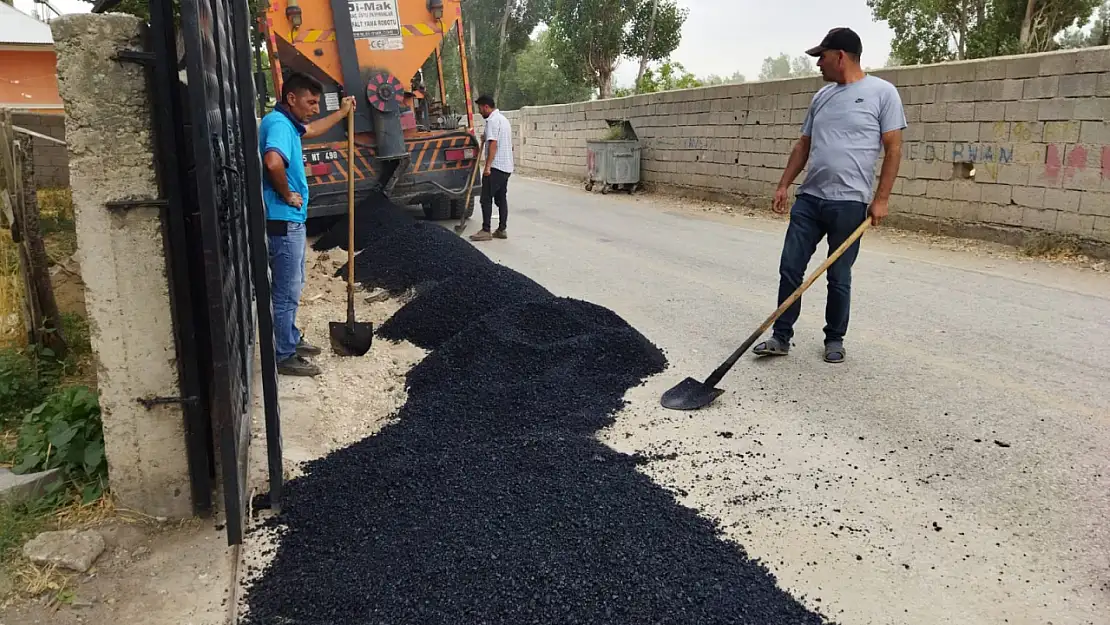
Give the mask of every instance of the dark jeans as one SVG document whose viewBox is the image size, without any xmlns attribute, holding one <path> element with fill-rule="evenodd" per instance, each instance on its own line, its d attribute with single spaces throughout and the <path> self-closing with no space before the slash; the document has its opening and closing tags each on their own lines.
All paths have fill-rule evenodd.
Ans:
<svg viewBox="0 0 1110 625">
<path fill-rule="evenodd" d="M 780 283 L 777 302 L 781 305 L 802 283 L 807 266 L 820 240 L 827 235 L 830 254 L 848 238 L 867 216 L 867 204 L 853 201 L 827 201 L 808 194 L 798 194 L 790 213 L 790 220 L 780 261 Z M 824 330 L 826 343 L 843 341 L 849 322 L 851 291 L 851 269 L 858 255 L 860 244 L 858 239 L 827 269 L 828 293 Z M 801 297 L 775 321 L 772 335 L 787 343 L 793 336 L 793 328 L 801 309 Z"/>
<path fill-rule="evenodd" d="M 491 230 L 492 205 L 495 201 L 499 210 L 499 230 L 506 230 L 508 214 L 507 187 L 510 174 L 492 167 L 489 176 L 483 176 L 480 198 L 480 203 L 482 208 L 483 220 L 482 229 L 487 231 Z"/>
</svg>

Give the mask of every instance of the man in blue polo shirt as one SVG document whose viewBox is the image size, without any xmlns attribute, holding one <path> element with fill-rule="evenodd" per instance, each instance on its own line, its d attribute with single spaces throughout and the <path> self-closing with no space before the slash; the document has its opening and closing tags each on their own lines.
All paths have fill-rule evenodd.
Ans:
<svg viewBox="0 0 1110 625">
<path fill-rule="evenodd" d="M 343 100 L 339 110 L 323 118 L 309 121 L 319 113 L 319 103 L 323 88 L 318 81 L 308 75 L 294 74 L 283 80 L 280 104 L 262 119 L 259 129 L 259 140 L 264 169 L 263 184 L 263 199 L 266 208 L 276 355 L 279 373 L 289 375 L 316 376 L 321 370 L 307 358 L 320 354 L 321 350 L 305 341 L 302 333 L 296 326 L 296 313 L 305 279 L 306 223 L 309 192 L 302 153 L 302 139 L 318 137 L 342 120 L 355 105 L 353 96 Z"/>
</svg>

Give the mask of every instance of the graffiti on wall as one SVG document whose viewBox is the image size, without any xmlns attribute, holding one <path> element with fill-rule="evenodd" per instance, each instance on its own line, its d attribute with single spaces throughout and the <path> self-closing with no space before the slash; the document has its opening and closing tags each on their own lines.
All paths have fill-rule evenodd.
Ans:
<svg viewBox="0 0 1110 625">
<path fill-rule="evenodd" d="M 964 162 L 979 163 L 990 163 L 1003 164 L 1013 162 L 1014 144 L 956 142 L 952 143 L 945 142 L 941 143 L 908 143 L 906 156 L 911 160 Z"/>
<path fill-rule="evenodd" d="M 1046 148 L 1046 154 L 1043 174 L 1046 179 L 1066 181 L 1081 173 L 1085 172 L 1090 168 L 1097 167 L 1101 178 L 1106 179 L 1110 178 L 1110 145 L 1058 144 L 1048 144 Z"/>
<path fill-rule="evenodd" d="M 1014 145 L 963 143 L 952 143 L 951 161 L 956 162 L 988 163 L 1005 164 L 1013 161 Z"/>
</svg>

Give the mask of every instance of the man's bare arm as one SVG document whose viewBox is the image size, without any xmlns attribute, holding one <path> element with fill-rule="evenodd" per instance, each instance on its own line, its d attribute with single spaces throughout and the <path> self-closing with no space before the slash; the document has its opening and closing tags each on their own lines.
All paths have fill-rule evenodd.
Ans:
<svg viewBox="0 0 1110 625">
<path fill-rule="evenodd" d="M 789 156 L 787 165 L 780 179 L 779 188 L 785 188 L 789 187 L 800 173 L 807 163 L 811 144 L 811 137 L 802 134 L 795 144 Z"/>
<path fill-rule="evenodd" d="M 318 137 L 324 134 L 348 115 L 349 111 L 356 107 L 356 99 L 352 96 L 346 96 L 342 101 L 339 110 L 321 119 L 315 120 L 306 125 L 306 131 L 303 137 L 309 139 Z"/>
<path fill-rule="evenodd" d="M 879 183 L 876 193 L 876 199 L 884 202 L 889 199 L 900 166 L 902 143 L 902 132 L 899 128 L 882 134 L 882 143 L 884 147 L 884 155 L 880 175 Z"/>
<path fill-rule="evenodd" d="M 302 137 L 309 139 L 318 137 L 324 134 L 334 126 L 345 118 L 347 113 L 341 109 L 323 118 L 315 120 L 306 125 L 306 131 Z"/>
<path fill-rule="evenodd" d="M 289 203 L 294 194 L 290 191 L 286 174 L 286 169 L 285 162 L 282 156 L 275 151 L 269 151 L 264 155 L 263 162 L 266 172 L 275 191 L 283 200 Z"/>
<path fill-rule="evenodd" d="M 900 164 L 901 154 L 902 133 L 900 129 L 883 133 L 882 138 L 884 149 L 884 158 L 881 170 L 879 184 L 874 198 L 868 211 L 872 221 L 872 225 L 878 226 L 889 213 L 889 199 Z"/>
</svg>

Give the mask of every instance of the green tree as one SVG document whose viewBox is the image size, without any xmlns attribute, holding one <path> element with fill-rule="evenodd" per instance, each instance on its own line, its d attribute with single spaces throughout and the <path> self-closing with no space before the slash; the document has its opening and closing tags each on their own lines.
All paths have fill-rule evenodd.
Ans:
<svg viewBox="0 0 1110 625">
<path fill-rule="evenodd" d="M 647 68 L 634 90 L 618 89 L 616 95 L 620 97 L 637 93 L 641 94 L 692 88 L 704 86 L 704 83 L 691 73 L 680 63 L 667 60 L 655 69 Z"/>
<path fill-rule="evenodd" d="M 551 0 L 463 0 L 461 4 L 471 84 L 474 96 L 485 93 L 495 95 L 499 88 L 499 76 L 517 54 L 527 46 L 536 27 L 547 18 Z M 452 43 L 457 48 L 457 38 Z"/>
<path fill-rule="evenodd" d="M 791 58 L 785 52 L 776 57 L 766 57 L 763 62 L 759 77 L 760 81 L 801 77 L 816 75 L 818 72 L 811 57 L 801 55 Z"/>
<path fill-rule="evenodd" d="M 1081 28 L 1074 25 L 1058 35 L 1056 43 L 1062 49 L 1070 49 L 1106 45 L 1110 45 L 1110 2 L 1106 2 L 1100 6 L 1096 15 L 1086 22 L 1086 26 L 1091 27 L 1085 33 Z"/>
<path fill-rule="evenodd" d="M 587 78 L 598 89 L 600 99 L 612 96 L 612 75 L 620 58 L 641 58 L 645 55 L 652 61 L 661 61 L 669 57 L 680 41 L 682 25 L 686 16 L 685 11 L 675 9 L 672 20 L 665 19 L 664 5 L 669 5 L 671 0 L 661 0 L 656 17 L 651 45 L 647 43 L 647 32 L 651 26 L 651 3 L 644 0 L 552 0 L 550 24 L 554 60 L 572 82 Z"/>
<path fill-rule="evenodd" d="M 887 22 L 894 32 L 892 55 L 908 65 L 1050 50 L 1056 47 L 1055 36 L 1080 18 L 1086 21 L 1100 0 L 867 0 L 875 18 Z"/>
<path fill-rule="evenodd" d="M 746 82 L 745 76 L 738 71 L 727 77 L 723 77 L 716 74 L 711 74 L 701 79 L 702 86 L 710 86 L 728 84 L 738 84 Z"/>
<path fill-rule="evenodd" d="M 638 85 L 647 70 L 649 63 L 666 58 L 678 47 L 681 39 L 681 29 L 688 14 L 687 9 L 678 7 L 674 0 L 652 0 L 642 2 L 634 17 L 629 44 L 628 55 L 639 58 L 639 68 L 636 81 Z"/>
<path fill-rule="evenodd" d="M 555 63 L 551 51 L 551 36 L 549 30 L 543 30 L 522 51 L 511 60 L 504 77 L 501 99 L 497 103 L 503 110 L 513 110 L 528 106 L 559 104 L 588 100 L 593 92 L 592 86 L 586 81 L 571 82 Z"/>
</svg>

